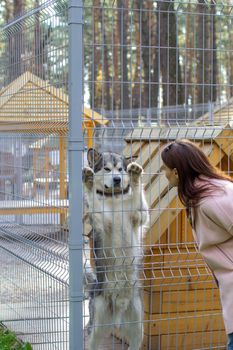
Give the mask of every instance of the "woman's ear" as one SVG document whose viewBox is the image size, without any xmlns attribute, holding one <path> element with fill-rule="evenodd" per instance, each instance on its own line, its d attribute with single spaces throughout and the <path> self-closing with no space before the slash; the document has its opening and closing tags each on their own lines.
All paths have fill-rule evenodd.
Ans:
<svg viewBox="0 0 233 350">
<path fill-rule="evenodd" d="M 178 178 L 178 172 L 176 168 L 174 168 L 173 171 L 174 171 L 174 175 Z"/>
</svg>

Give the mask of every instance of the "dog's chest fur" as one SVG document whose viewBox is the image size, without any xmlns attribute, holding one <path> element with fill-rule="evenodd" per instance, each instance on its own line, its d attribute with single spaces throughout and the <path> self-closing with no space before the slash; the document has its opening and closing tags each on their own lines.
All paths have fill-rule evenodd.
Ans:
<svg viewBox="0 0 233 350">
<path fill-rule="evenodd" d="M 130 195 L 125 195 L 126 199 L 104 198 L 99 198 L 100 204 L 103 209 L 100 213 L 96 212 L 92 213 L 93 227 L 97 231 L 101 232 L 102 237 L 103 241 L 103 246 L 108 247 L 122 247 L 134 245 L 138 239 L 136 232 L 134 231 L 138 229 L 139 224 L 139 220 L 136 213 L 132 211 L 132 199 Z"/>
<path fill-rule="evenodd" d="M 107 285 L 117 282 L 117 287 L 120 288 L 120 285 L 124 284 L 133 285 L 137 279 L 137 267 L 139 263 L 140 249 L 139 218 L 140 214 L 132 210 L 132 196 L 128 194 L 124 196 L 118 196 L 121 198 L 106 198 L 102 196 L 98 196 L 98 207 L 103 209 L 100 212 L 94 211 L 90 213 L 90 217 L 93 230 L 93 239 L 94 243 L 95 259 L 97 270 L 97 277 L 100 282 L 104 282 L 108 281 Z"/>
</svg>

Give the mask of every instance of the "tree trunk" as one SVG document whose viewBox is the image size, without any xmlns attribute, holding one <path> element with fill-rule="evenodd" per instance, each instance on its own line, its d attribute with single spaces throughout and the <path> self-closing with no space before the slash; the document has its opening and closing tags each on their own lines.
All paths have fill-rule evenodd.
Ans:
<svg viewBox="0 0 233 350">
<path fill-rule="evenodd" d="M 120 19 L 118 13 L 117 15 L 114 19 L 114 26 L 113 31 L 114 29 L 113 38 L 113 92 L 112 90 L 113 98 L 113 103 L 114 109 L 119 109 L 120 107 L 120 86 L 119 67 L 119 57 L 120 39 L 118 31 L 119 25 L 118 23 Z"/>
<path fill-rule="evenodd" d="M 101 108 L 102 98 L 102 86 L 101 86 L 99 74 L 101 74 L 101 69 L 100 65 L 101 61 L 101 53 L 99 43 L 101 42 L 100 40 L 100 36 L 101 34 L 99 28 L 99 23 L 101 23 L 101 14 L 100 9 L 101 7 L 100 0 L 94 0 L 93 5 L 93 49 L 92 72 L 92 80 L 91 78 L 92 83 L 91 92 L 92 90 L 91 107 L 94 109 L 99 109 Z"/>
<path fill-rule="evenodd" d="M 9 50 L 10 70 L 9 79 L 11 81 L 15 79 L 21 74 L 23 73 L 22 66 L 23 41 L 23 26 L 21 21 L 18 26 L 16 31 L 11 36 L 9 39 Z M 13 16 L 16 17 L 23 13 L 24 7 L 24 1 L 22 0 L 14 0 L 13 5 Z"/>
<path fill-rule="evenodd" d="M 121 109 L 129 109 L 130 104 L 129 103 L 129 91 L 128 72 L 127 51 L 127 40 L 128 18 L 128 0 L 118 0 L 117 3 L 119 20 L 118 23 L 118 31 L 120 39 L 120 44 L 121 56 L 120 60 L 121 74 Z"/>
<path fill-rule="evenodd" d="M 143 85 L 142 106 L 145 108 L 150 108 L 151 98 L 150 69 L 151 71 L 150 52 L 150 48 L 149 48 L 151 32 L 150 29 L 151 24 L 150 21 L 150 13 L 151 7 L 151 3 L 147 2 L 144 7 L 142 13 L 142 27 L 141 25 L 142 31 L 141 29 L 142 35 L 142 50 L 143 72 Z"/>
<path fill-rule="evenodd" d="M 136 50 L 136 54 L 134 66 L 133 88 L 132 91 L 132 107 L 135 109 L 139 108 L 141 103 L 141 93 L 140 95 L 141 87 L 141 34 L 140 36 L 141 28 L 141 8 L 140 4 L 141 4 L 140 0 L 135 0 L 134 18 L 135 28 L 135 36 Z"/>
<path fill-rule="evenodd" d="M 143 67 L 141 67 L 141 69 L 143 68 L 143 82 L 142 80 L 143 86 L 142 103 L 142 107 L 147 108 L 149 108 L 150 92 L 149 79 L 150 81 L 150 57 L 149 40 L 150 34 L 149 23 L 149 19 L 148 4 L 147 2 L 144 6 L 141 16 L 142 20 L 141 23 L 142 50 L 142 59 Z"/>
<path fill-rule="evenodd" d="M 199 0 L 199 3 L 197 5 L 198 20 L 197 21 L 197 79 L 196 103 L 200 104 L 203 103 L 208 103 L 211 99 L 210 76 L 210 43 L 209 20 L 209 16 L 207 16 L 208 11 L 208 7 L 204 0 Z"/>
<path fill-rule="evenodd" d="M 160 35 L 160 65 L 162 77 L 163 99 L 163 106 L 175 105 L 183 103 L 184 99 L 183 89 L 182 85 L 181 76 L 181 70 L 179 62 L 179 57 L 178 42 L 177 33 L 176 16 L 174 8 L 174 4 L 173 0 L 168 1 L 170 2 L 157 1 L 158 11 L 158 31 L 157 35 Z"/>
<path fill-rule="evenodd" d="M 109 65 L 108 52 L 107 37 L 105 27 L 105 23 L 104 18 L 105 14 L 104 13 L 104 9 L 102 9 L 101 12 L 101 18 L 102 16 L 101 24 L 101 28 L 103 40 L 102 39 L 103 45 L 103 71 L 103 82 L 104 86 L 103 91 L 104 96 L 103 97 L 102 107 L 107 110 L 111 110 L 111 98 L 110 89 L 111 85 L 110 82 Z"/>
<path fill-rule="evenodd" d="M 12 16 L 12 5 L 10 1 L 9 0 L 5 0 L 4 13 L 4 22 L 7 23 L 8 23 L 8 22 Z"/>
<path fill-rule="evenodd" d="M 44 74 L 43 63 L 43 55 L 42 34 L 41 30 L 40 23 L 39 13 L 36 13 L 35 18 L 34 38 L 34 70 L 33 68 L 34 74 L 35 74 L 40 77 L 43 78 Z M 39 5 L 39 0 L 35 0 L 35 7 L 38 7 Z"/>
<path fill-rule="evenodd" d="M 217 100 L 217 81 L 218 73 L 217 58 L 216 31 L 216 5 L 214 1 L 212 0 L 211 3 L 211 22 L 210 27 L 211 39 L 210 43 L 211 55 L 212 55 L 211 60 L 212 64 L 209 66 L 212 67 L 212 72 L 211 77 L 212 75 L 211 88 L 211 101 L 214 102 Z M 232 79 L 231 82 L 232 84 Z"/>
<path fill-rule="evenodd" d="M 229 90 L 228 95 L 233 96 L 233 54 L 231 50 L 228 51 L 229 68 L 228 79 L 227 84 L 228 82 Z M 231 30 L 232 30 L 231 23 L 229 23 L 230 19 L 228 21 L 229 38 L 229 45 L 231 46 L 233 38 L 233 34 Z"/>
<path fill-rule="evenodd" d="M 151 14 L 151 25 L 150 29 L 151 33 L 151 46 L 152 44 L 151 52 L 152 72 L 151 81 L 152 85 L 151 90 L 151 107 L 158 107 L 159 87 L 159 68 L 160 70 L 159 63 L 159 59 L 158 42 L 159 37 L 158 36 L 159 31 L 158 30 L 158 24 L 156 19 L 157 17 L 156 15 L 153 11 Z"/>
<path fill-rule="evenodd" d="M 24 9 L 24 1 L 22 0 L 14 0 L 13 2 L 14 6 L 13 9 L 13 13 L 14 17 L 21 15 Z"/>
<path fill-rule="evenodd" d="M 194 45 L 194 40 L 193 27 L 191 19 L 191 8 L 192 8 L 190 4 L 188 4 L 186 19 L 186 23 L 185 27 L 186 29 L 186 48 L 184 70 L 184 75 L 185 89 L 186 87 L 185 94 L 185 103 L 189 103 L 188 102 L 190 98 L 193 103 L 195 92 L 194 94 L 193 87 L 194 82 L 193 79 L 193 69 L 194 59 L 193 55 L 194 49 L 193 51 Z"/>
</svg>

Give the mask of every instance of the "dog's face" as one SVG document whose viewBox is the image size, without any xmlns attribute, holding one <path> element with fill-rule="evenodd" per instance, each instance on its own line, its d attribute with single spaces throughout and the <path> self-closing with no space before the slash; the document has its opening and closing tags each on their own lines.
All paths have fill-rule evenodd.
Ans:
<svg viewBox="0 0 233 350">
<path fill-rule="evenodd" d="M 94 182 L 96 190 L 100 193 L 106 195 L 111 196 L 115 194 L 123 194 L 128 192 L 130 187 L 130 180 L 129 176 L 127 172 L 127 166 L 132 160 L 131 158 L 127 158 L 116 153 L 106 152 L 100 153 L 94 149 L 90 148 L 88 151 L 87 157 L 89 165 L 93 170 L 95 174 Z"/>
</svg>

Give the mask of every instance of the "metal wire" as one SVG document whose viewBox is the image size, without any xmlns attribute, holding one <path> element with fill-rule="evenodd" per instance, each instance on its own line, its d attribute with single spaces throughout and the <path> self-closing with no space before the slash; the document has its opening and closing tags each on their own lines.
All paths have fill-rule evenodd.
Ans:
<svg viewBox="0 0 233 350">
<path fill-rule="evenodd" d="M 231 1 L 194 1 L 87 0 L 70 4 L 69 11 L 67 1 L 49 0 L 11 20 L 0 31 L 1 42 L 0 51 L 0 243 L 1 278 L 0 291 L 0 321 L 39 350 L 60 349 L 81 350 L 82 344 L 85 349 L 97 350 L 98 332 L 101 332 L 101 349 L 124 349 L 143 332 L 142 347 L 149 350 L 165 350 L 224 349 L 226 340 L 218 292 L 209 269 L 201 257 L 175 188 L 170 188 L 162 170 L 161 150 L 167 143 L 176 139 L 185 138 L 192 140 L 206 153 L 212 164 L 233 175 L 232 94 L 232 7 Z M 138 186 L 145 194 L 146 208 L 141 191 L 138 200 L 137 215 L 148 216 L 147 222 L 135 217 L 135 198 L 130 197 L 133 189 L 125 196 L 131 184 L 125 165 L 135 161 L 143 168 L 142 187 Z M 83 30 L 83 40 L 69 42 L 69 25 L 78 24 Z M 116 181 L 129 181 L 129 187 L 117 189 L 116 198 L 112 183 Z M 105 313 L 97 312 L 100 295 L 107 300 Z M 81 117 L 79 96 L 83 89 L 83 112 Z M 119 296 L 126 310 L 117 312 Z M 125 312 L 135 303 L 135 317 Z M 81 184 L 81 159 L 86 170 Z M 87 191 L 93 176 L 90 167 L 95 170 L 93 187 Z M 74 68 L 70 72 L 70 86 L 68 82 L 69 61 Z M 72 108 L 69 117 L 69 97 L 72 97 Z M 73 204 L 69 216 L 69 193 Z M 83 76 L 76 74 L 83 63 Z M 139 350 L 139 343 L 133 343 L 132 350 Z M 89 148 L 95 148 L 95 153 L 88 153 Z M 69 237 L 69 221 L 73 236 Z M 141 170 L 133 164 L 134 172 Z M 83 214 L 83 228 L 79 219 Z M 68 163 L 68 150 L 72 155 Z M 83 128 L 83 139 L 79 136 Z M 103 158 L 105 170 L 101 168 Z"/>
<path fill-rule="evenodd" d="M 68 125 L 68 72 L 66 68 L 68 57 L 67 49 L 68 45 L 67 2 L 48 1 L 12 20 L 1 29 L 1 52 L 0 56 L 1 86 L 0 98 L 1 110 L 0 122 L 1 142 L 0 162 L 1 166 L 0 183 L 0 234 L 1 264 L 3 268 L 1 272 L 1 308 L 0 319 L 5 325 L 19 334 L 22 340 L 30 342 L 34 349 L 69 349 L 69 321 L 68 317 L 69 299 L 68 293 L 69 277 L 68 236 L 67 226 L 68 198 L 67 139 Z"/>
<path fill-rule="evenodd" d="M 232 13 L 231 2 L 189 1 L 84 1 L 84 100 L 93 109 L 110 121 L 106 127 L 93 130 L 93 145 L 100 152 L 117 152 L 129 157 L 136 156 L 136 160 L 144 169 L 143 181 L 146 198 L 149 208 L 149 220 L 143 229 L 144 234 L 140 233 L 142 240 L 137 253 L 129 252 L 127 245 L 116 240 L 116 234 L 121 237 L 127 235 L 127 212 L 133 213 L 133 204 L 128 209 L 122 193 L 120 204 L 113 200 L 113 207 L 107 197 L 98 200 L 102 203 L 99 209 L 94 186 L 92 196 L 89 194 L 87 211 L 91 221 L 85 223 L 86 244 L 84 250 L 84 265 L 86 272 L 86 283 L 92 291 L 90 305 L 96 305 L 94 311 L 100 316 L 91 325 L 87 322 L 94 316 L 86 306 L 84 316 L 86 327 L 92 330 L 97 348 L 125 349 L 130 340 L 114 329 L 128 327 L 130 322 L 124 313 L 119 322 L 114 306 L 112 319 L 101 320 L 101 312 L 96 311 L 100 295 L 114 295 L 115 290 L 130 292 L 126 270 L 134 266 L 134 261 L 138 258 L 140 275 L 137 279 L 144 297 L 144 316 L 136 322 L 132 321 L 132 328 L 136 332 L 138 324 L 144 324 L 143 348 L 148 349 L 215 349 L 225 348 L 226 339 L 218 293 L 209 270 L 199 253 L 183 208 L 178 198 L 176 189 L 170 189 L 162 171 L 160 153 L 165 144 L 176 139 L 186 138 L 196 142 L 208 156 L 212 163 L 232 175 L 232 125 L 231 110 L 232 98 L 230 72 L 230 61 L 225 57 L 231 57 L 232 49 L 228 43 Z M 112 226 L 112 241 L 107 244 L 101 240 L 98 234 L 108 229 L 109 220 Z M 108 184 L 107 173 L 99 169 L 94 176 L 96 183 Z M 89 281 L 90 264 L 96 274 L 98 282 L 96 287 L 96 280 Z M 117 169 L 109 162 L 106 166 L 114 178 Z M 98 329 L 104 339 L 98 348 Z M 86 349 L 92 336 L 85 335 Z M 128 228 L 130 237 L 135 235 L 134 228 Z M 101 225 L 96 228 L 95 219 L 98 215 Z M 100 245 L 93 250 L 92 239 Z M 101 259 L 105 259 L 106 266 L 102 266 Z M 115 330 L 109 331 L 109 325 Z M 112 338 L 111 333 L 118 335 Z"/>
</svg>

